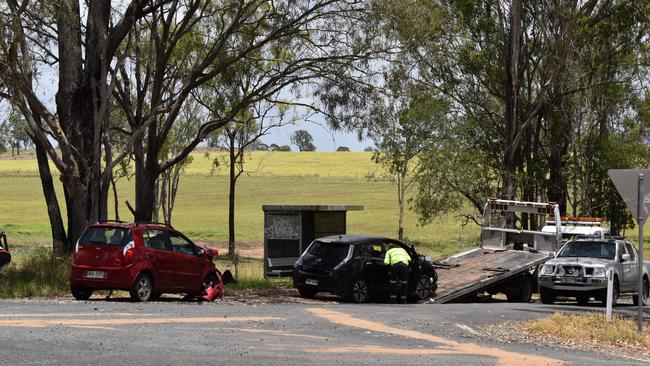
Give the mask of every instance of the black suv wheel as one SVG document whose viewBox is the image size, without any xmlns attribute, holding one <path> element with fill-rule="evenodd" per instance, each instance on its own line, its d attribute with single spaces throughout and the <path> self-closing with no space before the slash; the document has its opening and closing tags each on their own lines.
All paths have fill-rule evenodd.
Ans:
<svg viewBox="0 0 650 366">
<path fill-rule="evenodd" d="M 352 286 L 351 293 L 351 300 L 356 303 L 362 303 L 366 302 L 369 298 L 369 289 L 368 284 L 366 280 L 361 278 L 357 278 L 354 282 Z"/>
<path fill-rule="evenodd" d="M 430 276 L 425 275 L 421 275 L 417 282 L 415 290 L 415 294 L 418 300 L 424 300 L 430 298 L 433 294 L 433 285 Z"/>
</svg>

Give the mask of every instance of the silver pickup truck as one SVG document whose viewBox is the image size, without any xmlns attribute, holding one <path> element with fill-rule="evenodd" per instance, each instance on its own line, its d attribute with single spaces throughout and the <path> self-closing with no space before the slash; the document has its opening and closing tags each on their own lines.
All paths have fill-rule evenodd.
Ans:
<svg viewBox="0 0 650 366">
<path fill-rule="evenodd" d="M 578 303 L 582 305 L 587 304 L 592 297 L 601 302 L 604 306 L 606 302 L 607 281 L 606 274 L 610 268 L 614 273 L 613 304 L 615 305 L 619 295 L 632 295 L 634 304 L 638 305 L 639 298 L 638 291 L 638 276 L 639 270 L 637 249 L 628 241 L 623 239 L 595 238 L 586 238 L 571 241 L 565 244 L 553 259 L 547 261 L 539 269 L 538 280 L 540 295 L 543 304 L 553 304 L 557 296 L 575 297 Z M 647 264 L 643 267 L 644 285 L 641 300 L 645 306 L 648 300 L 650 270 Z"/>
</svg>

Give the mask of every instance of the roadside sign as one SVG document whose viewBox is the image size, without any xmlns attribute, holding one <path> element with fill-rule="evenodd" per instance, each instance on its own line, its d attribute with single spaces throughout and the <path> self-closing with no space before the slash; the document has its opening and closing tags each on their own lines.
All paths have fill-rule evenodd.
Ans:
<svg viewBox="0 0 650 366">
<path fill-rule="evenodd" d="M 650 196 L 650 169 L 610 169 L 608 173 L 617 190 L 632 213 L 637 222 L 639 230 L 638 269 L 638 329 L 641 334 L 643 331 L 643 290 L 643 270 L 644 266 L 643 249 L 643 234 L 644 224 L 649 214 Z"/>
<path fill-rule="evenodd" d="M 608 174 L 617 190 L 632 213 L 635 220 L 642 218 L 643 222 L 638 222 L 639 225 L 642 225 L 650 214 L 650 169 L 609 169 Z M 638 183 L 640 174 L 644 175 L 643 186 L 644 197 L 642 205 L 639 205 L 639 187 Z M 643 207 L 642 217 L 639 216 L 639 206 Z"/>
</svg>

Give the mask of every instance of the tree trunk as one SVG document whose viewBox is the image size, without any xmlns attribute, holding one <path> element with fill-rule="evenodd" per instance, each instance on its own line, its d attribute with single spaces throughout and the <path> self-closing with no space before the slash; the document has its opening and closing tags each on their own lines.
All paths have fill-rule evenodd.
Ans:
<svg viewBox="0 0 650 366">
<path fill-rule="evenodd" d="M 503 172 L 502 177 L 503 182 L 502 195 L 504 199 L 514 199 L 516 194 L 516 181 L 515 176 L 517 169 L 517 165 L 518 147 L 515 140 L 520 128 L 518 99 L 519 89 L 519 61 L 521 46 L 521 31 L 522 21 L 521 17 L 522 7 L 521 0 L 512 0 L 511 5 L 511 13 L 510 42 L 507 46 L 507 53 L 506 72 L 507 76 L 506 95 L 506 113 L 504 147 Z"/>
<path fill-rule="evenodd" d="M 235 195 L 236 175 L 235 166 L 236 162 L 235 149 L 235 135 L 233 134 L 229 136 L 229 196 L 228 219 L 229 236 L 228 249 L 228 253 L 230 256 L 234 256 L 236 252 L 235 233 Z"/>
<path fill-rule="evenodd" d="M 111 175 L 110 181 L 112 189 L 114 202 L 114 214 L 115 220 L 120 220 L 119 209 L 119 205 L 118 194 L 116 184 L 116 182 L 113 175 Z"/>
<path fill-rule="evenodd" d="M 39 140 L 33 139 L 34 143 L 43 192 L 47 207 L 48 214 L 51 227 L 53 244 L 52 244 L 53 252 L 57 254 L 63 254 L 69 251 L 67 238 L 56 194 L 53 183 L 46 150 Z"/>
<path fill-rule="evenodd" d="M 403 241 L 404 239 L 404 193 L 405 189 L 404 188 L 404 184 L 405 177 L 399 172 L 397 176 L 398 180 L 397 184 L 398 190 L 398 199 L 399 209 L 398 230 L 398 234 L 399 240 Z"/>
<path fill-rule="evenodd" d="M 134 222 L 151 222 L 155 206 L 156 198 L 156 181 L 160 173 L 158 168 L 157 155 L 157 149 L 150 145 L 151 139 L 147 145 L 147 154 L 144 153 L 144 142 L 141 138 L 134 146 L 135 172 L 136 181 L 135 194 L 136 204 Z"/>
</svg>

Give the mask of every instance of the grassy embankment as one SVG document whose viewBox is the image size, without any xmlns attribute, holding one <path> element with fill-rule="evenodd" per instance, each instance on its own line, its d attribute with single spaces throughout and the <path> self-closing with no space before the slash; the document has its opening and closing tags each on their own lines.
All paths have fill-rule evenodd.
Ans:
<svg viewBox="0 0 650 366">
<path fill-rule="evenodd" d="M 642 348 L 647 350 L 650 345 L 650 335 L 647 331 L 642 334 L 638 333 L 636 320 L 614 314 L 611 322 L 607 322 L 602 312 L 576 314 L 556 313 L 548 317 L 532 321 L 524 326 L 527 331 L 536 334 L 550 336 L 558 340 L 590 345 L 596 347 L 609 346 Z"/>
</svg>

